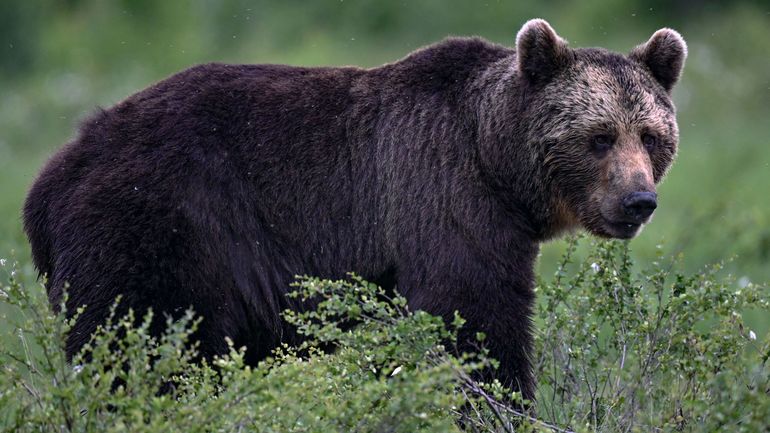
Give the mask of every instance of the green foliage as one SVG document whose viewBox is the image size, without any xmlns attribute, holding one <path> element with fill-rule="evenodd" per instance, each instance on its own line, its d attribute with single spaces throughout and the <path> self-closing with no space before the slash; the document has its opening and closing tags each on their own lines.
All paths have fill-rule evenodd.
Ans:
<svg viewBox="0 0 770 433">
<path fill-rule="evenodd" d="M 195 348 L 185 346 L 197 323 L 190 312 L 181 321 L 169 322 L 167 332 L 160 338 L 150 337 L 151 312 L 138 322 L 131 313 L 122 319 L 112 316 L 71 364 L 67 364 L 62 347 L 63 336 L 72 322 L 51 313 L 39 287 L 27 289 L 18 282 L 12 269 L 8 284 L 2 289 L 3 302 L 18 313 L 12 331 L 20 346 L 0 348 L 0 362 L 4 366 L 0 378 L 0 425 L 4 431 L 54 431 L 145 432 L 170 431 L 198 432 L 250 430 L 268 432 L 444 432 L 456 430 L 454 413 L 464 400 L 456 390 L 457 380 L 481 364 L 468 359 L 464 362 L 448 354 L 442 343 L 453 339 L 441 320 L 422 312 L 408 313 L 403 297 L 388 299 L 380 289 L 355 277 L 349 282 L 301 279 L 294 296 L 322 298 L 316 310 L 303 313 L 287 313 L 287 319 L 308 339 L 297 348 L 283 346 L 255 369 L 244 365 L 244 350 L 233 347 L 228 355 L 211 361 L 196 362 Z M 320 349 L 321 345 L 337 348 L 332 354 Z"/>
<path fill-rule="evenodd" d="M 403 297 L 393 296 L 353 275 L 347 282 L 300 278 L 291 296 L 317 307 L 303 312 L 285 312 L 285 317 L 306 340 L 297 347 L 282 346 L 256 368 L 244 365 L 244 350 L 233 346 L 225 357 L 200 361 L 189 341 L 199 323 L 189 311 L 181 321 L 167 321 L 167 332 L 156 339 L 147 332 L 154 316 L 110 318 L 79 355 L 68 364 L 61 345 L 72 322 L 51 313 L 40 285 L 26 287 L 20 283 L 16 266 L 3 265 L 7 277 L 0 296 L 12 343 L 0 348 L 0 428 L 4 431 L 120 431 L 409 432 L 485 431 L 490 432 L 651 432 L 766 432 L 770 421 L 770 335 L 760 339 L 743 318 L 742 311 L 770 312 L 766 288 L 749 283 L 740 285 L 718 275 L 719 265 L 688 276 L 680 272 L 678 261 L 660 255 L 648 270 L 634 272 L 626 242 L 594 242 L 585 262 L 573 263 L 577 240 L 572 240 L 552 281 L 538 283 L 539 308 L 534 365 L 540 381 L 535 417 L 505 403 L 516 399 L 498 383 L 484 384 L 471 379 L 474 371 L 494 364 L 482 355 L 455 354 L 453 341 L 463 321 L 459 316 L 447 327 L 440 319 L 423 312 L 410 312 Z"/>
<path fill-rule="evenodd" d="M 770 426 L 770 386 L 769 375 L 770 337 L 761 344 L 743 319 L 742 312 L 758 308 L 766 314 L 770 309 L 766 287 L 748 283 L 741 287 L 729 278 L 718 278 L 721 265 L 709 267 L 693 275 L 685 275 L 678 271 L 679 259 L 667 259 L 659 252 L 657 260 L 644 272 L 634 273 L 627 242 L 602 242 L 594 244 L 586 262 L 571 264 L 577 244 L 572 240 L 552 282 L 539 284 L 538 292 L 541 302 L 538 318 L 544 325 L 537 335 L 536 370 L 541 381 L 538 407 L 540 415 L 558 425 L 569 425 L 579 430 L 606 432 L 629 431 L 758 432 Z"/>
</svg>

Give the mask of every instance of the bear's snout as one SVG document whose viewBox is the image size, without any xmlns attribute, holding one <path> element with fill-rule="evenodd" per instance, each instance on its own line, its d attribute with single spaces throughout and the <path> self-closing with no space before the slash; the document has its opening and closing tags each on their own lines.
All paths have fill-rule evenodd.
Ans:
<svg viewBox="0 0 770 433">
<path fill-rule="evenodd" d="M 635 192 L 626 196 L 622 201 L 622 211 L 633 223 L 643 223 L 649 218 L 657 207 L 657 197 L 656 193 L 650 192 Z"/>
<path fill-rule="evenodd" d="M 657 194 L 645 188 L 625 194 L 610 194 L 605 198 L 600 212 L 601 220 L 599 227 L 587 226 L 590 230 L 599 235 L 613 238 L 628 239 L 635 237 L 639 232 L 642 225 L 648 223 L 657 206 Z"/>
</svg>

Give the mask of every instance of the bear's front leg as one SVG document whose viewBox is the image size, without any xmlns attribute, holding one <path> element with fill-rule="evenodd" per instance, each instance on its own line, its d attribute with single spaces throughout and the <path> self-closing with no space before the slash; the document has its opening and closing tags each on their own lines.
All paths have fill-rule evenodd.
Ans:
<svg viewBox="0 0 770 433">
<path fill-rule="evenodd" d="M 534 305 L 533 276 L 532 268 L 536 252 L 517 257 L 508 255 L 504 261 L 499 261 L 487 255 L 475 256 L 467 252 L 446 253 L 451 262 L 441 264 L 435 263 L 422 271 L 416 269 L 406 274 L 400 272 L 398 290 L 404 294 L 413 310 L 423 310 L 442 317 L 449 323 L 453 319 L 455 310 L 467 321 L 458 334 L 458 348 L 460 352 L 479 352 L 481 347 L 489 349 L 489 356 L 499 361 L 498 369 L 482 372 L 479 379 L 489 382 L 495 378 L 514 391 L 520 391 L 523 398 L 532 401 L 534 397 L 535 384 L 530 361 L 532 346 L 532 327 L 531 318 Z M 477 336 L 481 331 L 486 337 L 479 343 Z"/>
<path fill-rule="evenodd" d="M 481 372 L 478 379 L 488 383 L 497 378 L 503 385 L 514 391 L 519 391 L 524 399 L 533 401 L 536 387 L 531 367 L 530 356 L 532 345 L 531 314 L 531 300 L 520 299 L 504 301 L 497 299 L 502 302 L 496 304 L 481 302 L 491 309 L 486 312 L 481 308 L 469 308 L 458 305 L 457 309 L 462 317 L 466 319 L 466 323 L 458 334 L 458 352 L 478 352 L 483 348 L 488 349 L 490 357 L 499 361 L 498 369 L 488 369 Z M 480 331 L 486 336 L 480 343 L 478 335 Z"/>
</svg>

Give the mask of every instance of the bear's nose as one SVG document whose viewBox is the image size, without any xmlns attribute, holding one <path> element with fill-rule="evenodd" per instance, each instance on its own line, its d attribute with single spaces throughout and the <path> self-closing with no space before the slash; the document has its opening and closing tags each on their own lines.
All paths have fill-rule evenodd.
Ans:
<svg viewBox="0 0 770 433">
<path fill-rule="evenodd" d="M 642 222 L 650 216 L 657 207 L 657 194 L 650 192 L 634 192 L 625 197 L 622 204 L 623 210 L 625 214 L 636 222 Z"/>
</svg>

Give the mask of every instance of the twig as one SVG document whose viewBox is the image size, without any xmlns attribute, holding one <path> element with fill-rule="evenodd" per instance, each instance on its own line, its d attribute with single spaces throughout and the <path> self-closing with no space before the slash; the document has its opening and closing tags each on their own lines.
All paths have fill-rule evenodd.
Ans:
<svg viewBox="0 0 770 433">
<path fill-rule="evenodd" d="M 522 411 L 517 410 L 496 400 L 480 387 L 476 382 L 466 375 L 462 373 L 461 378 L 464 384 L 470 392 L 483 398 L 495 416 L 501 423 L 506 432 L 514 432 L 508 427 L 510 423 L 505 422 L 500 412 L 502 410 L 520 418 L 525 419 L 532 423 L 549 429 L 557 433 L 574 433 L 573 431 L 561 428 L 557 426 L 548 423 L 532 416 Z"/>
</svg>

